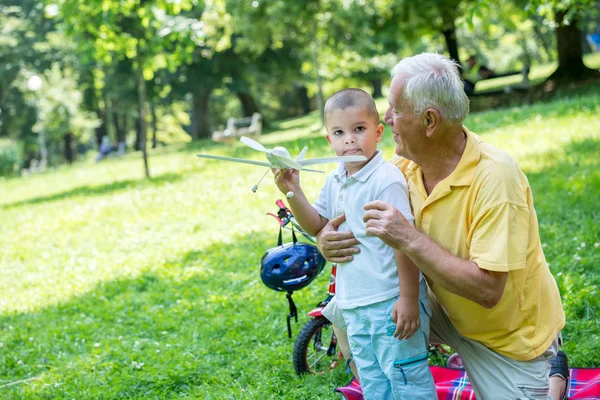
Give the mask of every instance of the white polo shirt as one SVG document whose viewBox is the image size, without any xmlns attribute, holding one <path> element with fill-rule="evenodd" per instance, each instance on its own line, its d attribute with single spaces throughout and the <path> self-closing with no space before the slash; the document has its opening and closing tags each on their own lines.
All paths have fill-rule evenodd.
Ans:
<svg viewBox="0 0 600 400">
<path fill-rule="evenodd" d="M 399 282 L 393 249 L 382 242 L 379 238 L 366 235 L 366 226 L 363 220 L 365 203 L 375 200 L 381 200 L 397 208 L 410 223 L 414 221 L 411 211 L 406 180 L 400 170 L 395 166 L 385 161 L 380 150 L 361 170 L 347 178 L 347 170 L 342 162 L 335 171 L 328 175 L 326 182 L 313 206 L 323 218 L 331 219 L 342 214 L 346 214 L 346 222 L 339 227 L 339 231 L 351 231 L 359 242 L 360 253 L 353 256 L 354 260 L 348 263 L 340 263 L 337 271 L 336 288 L 337 303 L 341 309 L 350 309 L 387 300 L 399 295 Z"/>
</svg>

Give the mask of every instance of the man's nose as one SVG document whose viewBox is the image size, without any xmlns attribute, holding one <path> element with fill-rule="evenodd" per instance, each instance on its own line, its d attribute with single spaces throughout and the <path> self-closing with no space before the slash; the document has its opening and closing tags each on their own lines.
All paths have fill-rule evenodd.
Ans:
<svg viewBox="0 0 600 400">
<path fill-rule="evenodd" d="M 391 105 L 386 111 L 384 115 L 384 122 L 390 125 L 392 125 L 391 110 Z"/>
</svg>

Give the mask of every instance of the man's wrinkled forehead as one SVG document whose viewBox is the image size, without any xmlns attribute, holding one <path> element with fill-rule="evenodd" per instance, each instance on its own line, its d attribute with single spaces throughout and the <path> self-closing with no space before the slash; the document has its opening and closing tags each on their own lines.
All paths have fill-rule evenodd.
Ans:
<svg viewBox="0 0 600 400">
<path fill-rule="evenodd" d="M 396 76 L 392 81 L 390 85 L 390 90 L 388 96 L 388 104 L 393 107 L 397 105 L 403 101 L 404 90 L 406 86 L 406 79 L 400 76 Z"/>
</svg>

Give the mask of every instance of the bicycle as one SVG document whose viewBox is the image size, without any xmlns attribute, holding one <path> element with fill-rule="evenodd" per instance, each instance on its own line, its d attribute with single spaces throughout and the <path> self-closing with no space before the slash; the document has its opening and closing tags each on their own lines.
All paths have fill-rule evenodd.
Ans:
<svg viewBox="0 0 600 400">
<path fill-rule="evenodd" d="M 317 304 L 316 308 L 311 310 L 306 314 L 311 318 L 301 329 L 295 341 L 293 353 L 293 365 L 297 374 L 321 374 L 336 367 L 341 356 L 337 348 L 337 339 L 333 330 L 331 322 L 322 315 L 322 311 L 335 294 L 335 279 L 337 264 L 333 263 L 331 267 L 331 275 L 327 297 Z M 276 204 L 279 208 L 277 214 L 266 213 L 277 219 L 282 229 L 291 230 L 294 236 L 296 230 L 312 243 L 316 243 L 316 239 L 305 232 L 295 219 L 292 213 L 282 200 L 277 200 Z M 297 323 L 297 311 L 290 294 L 288 292 L 288 300 L 290 304 L 290 313 L 288 317 L 288 334 L 291 338 L 291 329 L 290 322 L 291 318 L 295 318 Z"/>
</svg>

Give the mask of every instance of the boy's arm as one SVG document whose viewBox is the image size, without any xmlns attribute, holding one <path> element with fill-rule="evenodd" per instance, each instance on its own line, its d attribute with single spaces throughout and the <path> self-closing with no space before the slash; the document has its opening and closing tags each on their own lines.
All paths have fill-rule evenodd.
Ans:
<svg viewBox="0 0 600 400">
<path fill-rule="evenodd" d="M 291 190 L 294 194 L 288 201 L 289 205 L 296 220 L 302 227 L 307 234 L 314 236 L 327 224 L 328 220 L 320 215 L 317 211 L 308 201 L 300 185 L 299 176 L 299 171 L 294 169 L 272 169 L 275 182 L 280 191 L 284 194 Z"/>
<path fill-rule="evenodd" d="M 400 289 L 400 296 L 393 310 L 392 317 L 397 327 L 394 336 L 400 339 L 408 338 L 414 334 L 418 329 L 420 325 L 419 311 L 419 270 L 409 257 L 400 251 L 394 250 L 398 274 Z"/>
<path fill-rule="evenodd" d="M 409 257 L 399 251 L 394 250 L 395 257 L 400 285 L 400 297 L 393 309 L 392 318 L 395 323 L 397 328 L 394 334 L 399 339 L 404 339 L 408 338 L 417 331 L 420 325 L 419 286 L 419 278 L 420 274 L 418 269 Z M 408 188 L 403 177 L 399 181 L 392 184 L 385 188 L 377 197 L 380 200 L 387 202 L 395 207 L 408 219 L 412 220 L 409 198 Z"/>
<path fill-rule="evenodd" d="M 320 215 L 314 207 L 310 204 L 301 188 L 300 190 L 294 192 L 294 196 L 288 200 L 289 205 L 296 220 L 309 235 L 314 236 L 327 224 L 328 220 Z"/>
</svg>

